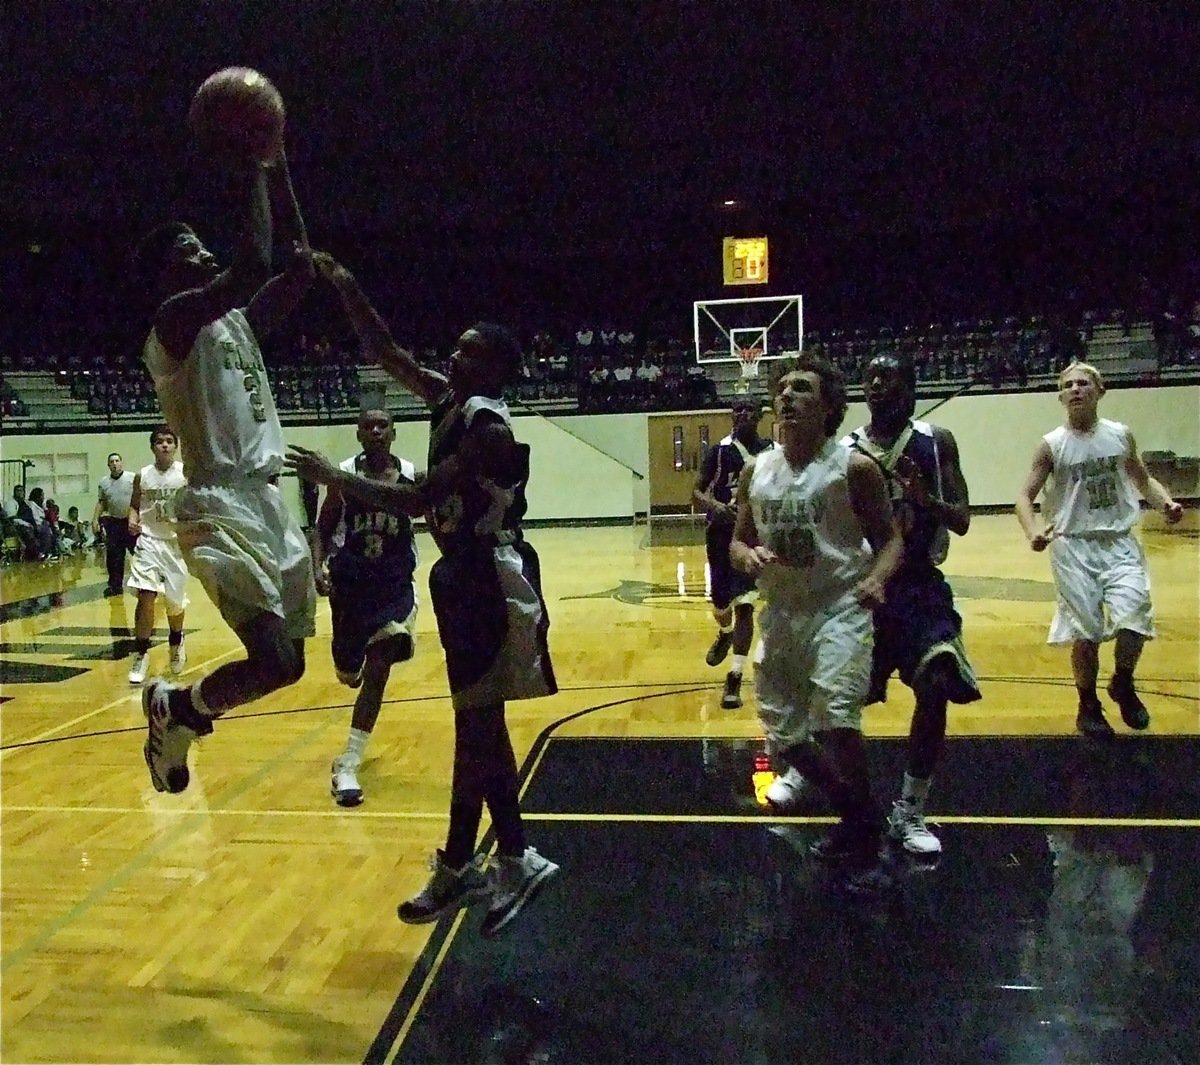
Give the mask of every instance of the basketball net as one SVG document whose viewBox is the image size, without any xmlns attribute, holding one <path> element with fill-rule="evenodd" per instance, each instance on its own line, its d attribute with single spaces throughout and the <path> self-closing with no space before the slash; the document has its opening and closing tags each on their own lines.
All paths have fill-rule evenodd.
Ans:
<svg viewBox="0 0 1200 1065">
<path fill-rule="evenodd" d="M 753 382 L 759 375 L 759 366 L 764 350 L 759 346 L 753 345 L 748 347 L 735 346 L 735 352 L 740 368 L 741 378 L 735 388 L 738 393 L 748 393 L 753 387 Z"/>
</svg>

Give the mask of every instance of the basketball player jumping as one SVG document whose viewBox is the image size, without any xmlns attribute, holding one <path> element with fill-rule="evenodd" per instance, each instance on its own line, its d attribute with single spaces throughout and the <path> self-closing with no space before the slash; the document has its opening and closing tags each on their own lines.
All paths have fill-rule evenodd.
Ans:
<svg viewBox="0 0 1200 1065">
<path fill-rule="evenodd" d="M 266 376 L 259 340 L 286 320 L 314 278 L 311 254 L 282 149 L 273 165 L 264 166 L 244 158 L 226 157 L 222 161 L 240 202 L 240 228 L 231 265 L 223 271 L 189 225 L 175 221 L 156 228 L 140 243 L 135 262 L 138 278 L 157 306 L 144 354 L 165 416 L 179 436 L 188 484 L 176 499 L 178 539 L 187 564 L 245 647 L 247 658 L 221 666 L 189 688 L 154 679 L 143 690 L 143 707 L 149 723 L 144 752 L 153 785 L 159 791 L 182 792 L 189 783 L 187 752 L 195 737 L 211 733 L 214 721 L 228 710 L 295 682 L 304 672 L 304 637 L 314 634 L 315 591 L 309 545 L 272 480 L 282 469 L 284 450 L 281 427 Z M 293 253 L 285 270 L 271 278 L 272 208 Z"/>
<path fill-rule="evenodd" d="M 331 792 L 338 804 L 347 808 L 363 803 L 363 791 L 357 776 L 367 744 L 376 723 L 392 666 L 413 656 L 417 607 L 413 576 L 418 561 L 410 515 L 376 508 L 330 485 L 319 515 L 313 552 L 318 591 L 330 597 L 333 633 L 332 652 L 338 679 L 352 688 L 359 687 L 345 749 L 332 763 Z M 417 475 L 412 463 L 391 453 L 396 431 L 390 413 L 380 409 L 364 410 L 359 418 L 357 436 L 363 451 L 342 463 L 340 469 L 381 483 L 415 485 Z"/>
<path fill-rule="evenodd" d="M 481 929 L 487 937 L 505 928 L 559 868 L 527 845 L 520 810 L 517 766 L 505 719 L 506 700 L 542 697 L 557 691 L 547 644 L 548 616 L 540 588 L 540 564 L 521 527 L 529 469 L 529 449 L 515 442 L 502 392 L 520 370 L 520 349 L 502 327 L 481 322 L 460 336 L 447 377 L 421 366 L 398 345 L 348 269 L 318 253 L 317 268 L 335 286 L 365 352 L 432 408 L 427 479 L 415 488 L 383 484 L 337 469 L 320 456 L 296 447 L 288 463 L 303 477 L 328 483 L 373 505 L 426 513 L 441 556 L 430 573 L 430 591 L 445 654 L 455 717 L 455 753 L 447 845 L 432 858 L 433 876 L 422 891 L 399 907 L 399 917 L 410 924 L 431 921 L 486 895 L 490 904 Z M 484 880 L 474 856 L 483 803 L 487 803 L 498 839 L 498 859 L 491 882 Z"/>
</svg>

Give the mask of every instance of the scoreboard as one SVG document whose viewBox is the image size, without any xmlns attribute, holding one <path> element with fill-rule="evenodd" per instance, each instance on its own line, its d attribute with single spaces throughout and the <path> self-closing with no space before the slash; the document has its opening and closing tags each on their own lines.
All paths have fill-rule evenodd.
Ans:
<svg viewBox="0 0 1200 1065">
<path fill-rule="evenodd" d="M 768 280 L 768 237 L 730 237 L 723 238 L 723 274 L 724 284 L 728 286 L 736 285 L 766 284 Z"/>
</svg>

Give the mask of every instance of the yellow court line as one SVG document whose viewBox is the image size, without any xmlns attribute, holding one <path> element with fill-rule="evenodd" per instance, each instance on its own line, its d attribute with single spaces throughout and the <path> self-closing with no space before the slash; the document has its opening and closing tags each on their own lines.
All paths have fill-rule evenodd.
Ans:
<svg viewBox="0 0 1200 1065">
<path fill-rule="evenodd" d="M 31 813 L 128 815 L 150 813 L 155 816 L 214 815 L 268 817 L 302 817 L 360 819 L 430 820 L 447 820 L 446 812 L 389 811 L 301 810 L 276 810 L 256 808 L 209 808 L 192 806 L 173 808 L 167 805 L 170 797 L 162 796 L 161 804 L 150 807 L 50 806 L 3 804 L 3 813 L 27 812 Z"/>
<path fill-rule="evenodd" d="M 132 694 L 140 697 L 140 688 L 132 686 L 126 694 L 98 708 L 70 720 L 61 723 L 37 735 L 16 741 L 24 745 L 34 744 L 51 737 L 60 732 L 126 703 Z M 215 656 L 184 671 L 183 676 L 198 670 L 202 670 L 236 653 L 240 649 L 234 648 Z M 16 751 L 25 750 L 28 746 L 0 749 L 0 760 Z"/>
<path fill-rule="evenodd" d="M 700 824 L 831 824 L 838 820 L 833 816 L 780 816 L 639 814 L 523 813 L 522 818 L 528 821 L 561 822 L 695 823 Z M 940 824 L 1059 826 L 1117 827 L 1161 827 L 1200 828 L 1200 819 L 1154 819 L 1064 816 L 1060 817 L 986 816 L 939 815 L 926 812 L 926 820 Z"/>
<path fill-rule="evenodd" d="M 109 815 L 140 814 L 190 816 L 205 814 L 216 816 L 294 817 L 390 820 L 418 820 L 445 821 L 446 812 L 398 811 L 290 810 L 181 807 L 175 810 L 165 805 L 168 800 L 164 799 L 163 804 L 152 807 L 50 806 L 3 804 L 4 813 L 95 814 Z M 531 822 L 732 824 L 759 825 L 779 824 L 816 825 L 836 823 L 837 818 L 831 815 L 800 816 L 652 814 L 624 813 L 538 813 L 522 812 L 523 819 Z M 937 815 L 926 814 L 927 820 L 939 824 L 986 825 L 1012 826 L 1148 828 L 1200 828 L 1200 818 L 1139 818 L 1056 816 Z"/>
</svg>

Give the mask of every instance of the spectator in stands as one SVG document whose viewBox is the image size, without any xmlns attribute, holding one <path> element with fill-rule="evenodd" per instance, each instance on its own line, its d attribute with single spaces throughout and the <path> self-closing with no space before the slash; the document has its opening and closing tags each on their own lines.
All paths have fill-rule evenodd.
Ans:
<svg viewBox="0 0 1200 1065">
<path fill-rule="evenodd" d="M 42 560 L 48 558 L 55 553 L 54 532 L 48 521 L 44 504 L 44 493 L 40 487 L 35 487 L 28 492 L 27 506 L 32 521 L 37 559 Z"/>
<path fill-rule="evenodd" d="M 27 559 L 37 557 L 37 550 L 34 517 L 26 497 L 26 490 L 24 484 L 17 484 L 13 486 L 12 498 L 4 502 L 4 514 L 21 544 L 23 556 Z"/>
</svg>

